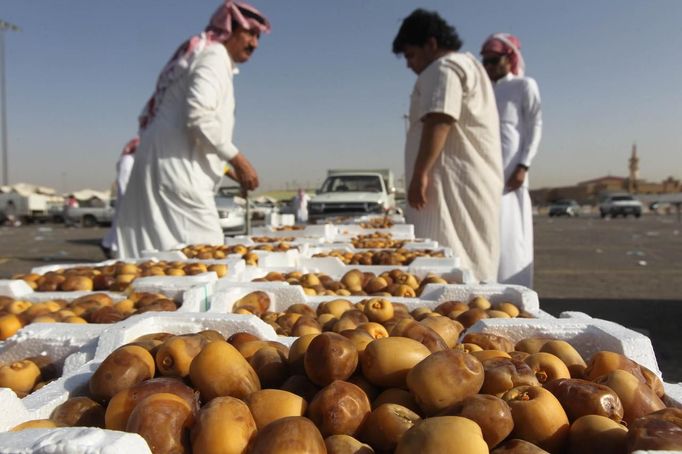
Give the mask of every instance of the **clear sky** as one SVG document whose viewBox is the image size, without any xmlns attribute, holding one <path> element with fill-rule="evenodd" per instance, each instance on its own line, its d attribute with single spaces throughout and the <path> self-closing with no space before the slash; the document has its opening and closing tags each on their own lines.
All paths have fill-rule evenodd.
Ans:
<svg viewBox="0 0 682 454">
<path fill-rule="evenodd" d="M 463 50 L 478 54 L 481 42 L 492 32 L 507 31 L 520 37 L 528 75 L 537 79 L 542 95 L 545 127 L 541 147 L 531 170 L 531 187 L 566 185 L 608 174 L 625 176 L 632 142 L 639 146 L 641 177 L 656 182 L 670 175 L 682 178 L 682 59 L 681 0 L 576 0 L 569 2 L 538 0 L 499 1 L 409 0 L 254 0 L 254 4 L 270 18 L 274 30 L 261 38 L 261 46 L 236 79 L 237 113 L 236 144 L 258 168 L 263 190 L 317 184 L 329 167 L 390 167 L 399 175 L 403 174 L 404 115 L 415 77 L 391 51 L 391 43 L 403 18 L 418 6 L 439 11 L 457 30 L 464 42 Z M 20 26 L 22 32 L 5 34 L 10 170 L 10 183 L 31 182 L 69 191 L 86 187 L 105 190 L 113 182 L 115 162 L 125 142 L 136 132 L 136 117 L 152 91 L 160 69 L 183 39 L 202 30 L 219 1 L 211 0 L 2 0 L 0 18 Z"/>
</svg>

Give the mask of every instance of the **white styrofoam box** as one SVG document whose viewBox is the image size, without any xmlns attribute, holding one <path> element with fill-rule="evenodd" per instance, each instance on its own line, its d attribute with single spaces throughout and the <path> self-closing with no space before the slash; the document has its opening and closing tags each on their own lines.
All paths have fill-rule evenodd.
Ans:
<svg viewBox="0 0 682 454">
<path fill-rule="evenodd" d="M 0 388 L 0 407 L 3 411 L 0 411 L 0 431 L 4 431 L 8 430 L 22 422 L 32 419 L 31 413 L 27 409 L 24 403 L 13 391 L 8 388 Z"/>
<path fill-rule="evenodd" d="M 358 224 L 341 224 L 336 226 L 338 232 L 336 236 L 338 238 L 351 238 L 360 235 L 368 235 L 377 233 L 384 234 L 390 234 L 395 240 L 411 240 L 415 238 L 414 229 L 414 224 L 396 224 L 388 228 L 365 228 Z"/>
<path fill-rule="evenodd" d="M 457 257 L 426 257 L 416 257 L 407 267 L 412 268 L 432 268 L 436 269 L 451 268 L 459 268 L 461 264 L 461 260 Z M 298 263 L 302 266 L 311 267 L 315 267 L 317 262 L 325 260 L 333 260 L 338 261 L 341 265 L 345 264 L 337 257 L 301 257 Z M 392 266 L 390 265 L 362 265 L 365 266 Z M 354 265 L 344 265 L 347 266 L 356 266 Z"/>
<path fill-rule="evenodd" d="M 322 302 L 338 299 L 345 299 L 355 303 L 373 296 L 349 296 L 329 295 L 309 296 L 304 294 L 302 286 L 283 284 L 277 285 L 273 282 L 259 282 L 255 283 L 234 284 L 229 287 L 224 287 L 214 292 L 210 299 L 210 306 L 207 312 L 216 313 L 231 313 L 234 303 L 245 295 L 257 290 L 264 291 L 270 298 L 271 304 L 269 310 L 278 312 L 283 311 L 295 304 L 305 304 L 315 308 Z M 476 296 L 488 296 L 493 302 L 508 301 L 520 307 L 523 306 L 522 293 L 518 292 L 504 295 L 504 298 L 497 298 L 502 294 L 489 292 L 484 295 L 481 290 L 484 286 L 463 286 L 458 289 L 459 299 L 467 303 Z M 448 299 L 429 299 L 422 296 L 418 298 L 384 297 L 393 302 L 405 304 L 410 311 L 419 307 L 428 307 L 433 309 Z M 540 318 L 546 318 L 553 319 L 552 315 L 539 311 L 535 315 Z"/>
<path fill-rule="evenodd" d="M 324 224 L 322 225 L 305 225 L 302 229 L 296 230 L 279 230 L 273 226 L 256 227 L 252 229 L 251 236 L 287 237 L 305 237 L 324 238 L 328 240 L 332 239 L 337 233 L 337 227 L 330 224 Z"/>
<path fill-rule="evenodd" d="M 215 291 L 218 291 L 223 288 L 231 286 L 233 282 L 245 283 L 250 282 L 256 279 L 265 277 L 269 272 L 278 272 L 284 274 L 296 271 L 299 271 L 303 273 L 316 272 L 319 270 L 315 269 L 310 269 L 301 266 L 269 267 L 254 266 L 252 267 L 247 267 L 238 280 L 220 279 L 216 282 Z M 286 282 L 280 282 L 280 284 L 286 284 Z"/>
<path fill-rule="evenodd" d="M 80 324 L 58 323 L 35 323 L 26 326 L 18 331 L 15 335 L 0 343 L 0 364 L 5 364 L 31 357 L 43 357 L 48 358 L 61 370 L 63 364 L 68 356 L 90 344 L 94 347 L 96 340 L 101 333 L 111 325 L 107 324 Z"/>
<path fill-rule="evenodd" d="M 370 222 L 378 219 L 381 220 L 387 219 L 394 224 L 405 224 L 406 222 L 405 218 L 402 214 L 379 215 L 365 215 L 353 218 L 344 222 L 346 224 L 355 223 L 353 224 L 358 224 Z"/>
<path fill-rule="evenodd" d="M 200 312 L 202 301 L 195 298 L 191 298 L 183 302 L 183 293 L 192 289 L 196 289 L 195 296 L 204 292 L 209 294 L 218 278 L 215 272 L 208 272 L 190 276 L 153 276 L 137 278 L 130 284 L 129 290 L 135 292 L 159 292 L 178 302 L 182 301 L 183 304 L 178 308 L 178 312 Z"/>
<path fill-rule="evenodd" d="M 123 321 L 103 332 L 99 338 L 94 359 L 86 363 L 76 370 L 52 382 L 21 400 L 12 391 L 0 389 L 0 408 L 17 408 L 10 414 L 0 410 L 0 432 L 5 431 L 27 420 L 48 418 L 54 409 L 70 397 L 86 393 L 88 381 L 103 359 L 115 349 L 143 335 L 158 332 L 167 332 L 173 334 L 193 333 L 209 329 L 217 330 L 226 337 L 238 332 L 249 332 L 265 340 L 279 341 L 280 339 L 272 328 L 257 317 L 248 315 L 205 313 L 201 314 L 148 313 Z"/>
<path fill-rule="evenodd" d="M 284 214 L 277 212 L 271 212 L 266 214 L 265 223 L 270 226 L 291 226 L 295 224 L 295 216 L 292 214 Z"/>
<path fill-rule="evenodd" d="M 407 241 L 403 243 L 402 247 L 408 249 L 438 249 L 440 244 L 436 241 L 428 239 L 414 239 L 416 240 Z M 345 240 L 342 239 L 338 241 L 325 242 L 321 245 L 327 247 L 334 249 L 334 248 L 353 247 L 350 241 L 352 238 L 348 238 Z M 361 248 L 356 248 L 357 251 L 368 250 Z M 392 249 L 390 248 L 380 248 L 383 249 Z M 311 244 L 312 247 L 317 245 Z"/>
<path fill-rule="evenodd" d="M 416 266 L 412 265 L 406 266 L 380 265 L 345 265 L 337 257 L 324 257 L 315 259 L 314 263 L 310 262 L 302 264 L 302 268 L 306 268 L 312 272 L 318 272 L 326 274 L 335 279 L 339 279 L 350 270 L 357 269 L 363 272 L 371 272 L 378 275 L 384 272 L 398 269 L 415 275 L 421 279 L 431 273 L 437 274 L 447 280 L 458 283 L 469 283 L 473 280 L 470 272 L 456 267 L 448 266 Z M 305 260 L 301 258 L 301 263 Z"/>
<path fill-rule="evenodd" d="M 275 267 L 271 268 L 259 267 L 248 267 L 239 280 L 233 280 L 219 279 L 216 289 L 223 288 L 219 285 L 224 282 L 250 282 L 254 279 L 261 278 L 273 271 L 285 274 L 290 272 L 297 271 L 304 273 L 323 273 L 336 280 L 340 280 L 346 273 L 354 269 L 364 272 L 370 272 L 378 275 L 382 273 L 398 269 L 413 274 L 421 279 L 431 273 L 441 276 L 449 282 L 463 284 L 470 284 L 474 281 L 470 271 L 456 267 L 444 266 L 419 266 L 361 265 L 344 265 L 337 257 L 324 257 L 315 259 L 314 261 L 308 260 L 306 264 L 298 267 Z"/>
<path fill-rule="evenodd" d="M 225 245 L 243 245 L 248 247 L 256 245 L 267 244 L 271 244 L 266 242 L 258 242 L 253 239 L 262 236 L 269 236 L 267 235 L 239 235 L 237 236 L 226 236 L 224 242 Z M 286 236 L 280 238 L 291 246 L 294 247 L 299 247 L 307 245 L 323 244 L 326 242 L 326 238 L 322 237 L 291 237 L 293 240 L 285 240 Z"/>
<path fill-rule="evenodd" d="M 269 251 L 257 249 L 250 251 L 258 256 L 258 265 L 262 267 L 292 267 L 299 266 L 300 257 L 300 253 L 298 249 L 290 249 L 286 251 Z"/>
<path fill-rule="evenodd" d="M 458 300 L 468 303 L 472 296 L 481 296 L 486 298 L 494 304 L 506 301 L 511 302 L 521 309 L 537 317 L 543 315 L 540 309 L 538 296 L 536 292 L 526 287 L 517 285 L 487 284 L 453 285 L 437 284 L 427 284 L 420 296 L 422 299 L 440 301 Z"/>
<path fill-rule="evenodd" d="M 601 350 L 610 351 L 622 354 L 653 371 L 656 375 L 661 375 L 650 339 L 643 335 L 613 322 L 591 318 L 580 317 L 576 318 L 550 319 L 482 319 L 469 328 L 468 332 L 486 332 L 504 336 L 515 342 L 530 337 L 552 337 L 569 342 L 587 362 L 596 353 Z"/>
<path fill-rule="evenodd" d="M 0 296 L 20 297 L 29 294 L 33 292 L 33 290 L 28 284 L 28 283 L 21 279 L 5 279 L 0 281 Z"/>
<path fill-rule="evenodd" d="M 354 253 L 370 252 L 387 251 L 391 251 L 391 248 L 357 248 L 349 243 L 329 243 L 322 245 L 311 245 L 307 247 L 305 251 L 301 253 L 301 257 L 306 258 L 312 258 L 315 254 L 328 253 L 339 250 L 342 251 Z M 455 257 L 455 256 L 451 248 L 443 247 L 416 247 L 419 243 L 410 242 L 411 247 L 405 249 L 416 249 L 442 253 L 443 257 L 448 258 Z"/>
<path fill-rule="evenodd" d="M 69 263 L 67 264 L 53 264 L 36 267 L 31 269 L 31 273 L 36 274 L 42 275 L 47 273 L 61 270 L 66 269 L 82 267 L 96 267 L 113 265 L 119 261 L 112 259 L 99 262 Z M 140 261 L 140 260 L 125 261 L 131 263 L 136 263 Z"/>
<path fill-rule="evenodd" d="M 0 454 L 119 454 L 124 452 L 138 454 L 151 454 L 151 450 L 145 440 L 139 434 L 93 428 L 73 427 L 75 428 L 43 429 L 34 429 L 15 433 L 11 432 L 0 433 Z"/>
<path fill-rule="evenodd" d="M 123 452 L 138 454 L 151 454 L 151 450 L 144 439 L 139 434 L 92 428 L 94 427 L 69 427 L 57 429 L 35 429 L 18 432 L 8 432 L 0 434 L 0 454 L 119 454 Z"/>
<path fill-rule="evenodd" d="M 682 383 L 668 383 L 664 382 L 665 395 L 663 399 L 665 404 L 669 406 L 678 408 L 682 408 Z"/>
<path fill-rule="evenodd" d="M 241 331 L 249 332 L 263 339 L 276 340 L 277 336 L 273 328 L 255 316 L 234 314 L 199 313 L 193 314 L 180 314 L 166 312 L 162 313 L 146 313 L 135 318 L 120 322 L 110 329 L 106 330 L 100 335 L 94 360 L 102 360 L 115 349 L 140 337 L 147 334 L 162 332 L 178 334 L 194 333 L 209 329 L 216 330 L 226 336 Z"/>
</svg>

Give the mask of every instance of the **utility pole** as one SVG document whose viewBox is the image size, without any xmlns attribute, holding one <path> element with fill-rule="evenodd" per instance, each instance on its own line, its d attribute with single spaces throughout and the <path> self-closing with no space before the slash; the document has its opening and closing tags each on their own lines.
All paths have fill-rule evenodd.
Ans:
<svg viewBox="0 0 682 454">
<path fill-rule="evenodd" d="M 4 39 L 5 31 L 20 31 L 19 27 L 6 21 L 0 20 L 0 91 L 1 101 L 0 114 L 2 117 L 1 124 L 3 168 L 3 185 L 8 185 L 9 183 L 8 145 L 7 128 L 6 94 L 5 69 L 5 50 Z"/>
</svg>

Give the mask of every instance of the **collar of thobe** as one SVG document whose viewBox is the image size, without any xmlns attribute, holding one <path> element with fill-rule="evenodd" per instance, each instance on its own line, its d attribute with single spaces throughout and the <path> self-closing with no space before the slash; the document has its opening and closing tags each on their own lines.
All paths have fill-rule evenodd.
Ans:
<svg viewBox="0 0 682 454">
<path fill-rule="evenodd" d="M 510 72 L 505 75 L 505 76 L 501 78 L 494 82 L 497 84 L 501 82 L 508 81 L 513 79 L 517 77 L 518 76 L 514 75 L 510 70 Z"/>
<path fill-rule="evenodd" d="M 234 76 L 235 75 L 239 74 L 240 71 L 238 66 L 234 61 L 229 53 L 226 48 L 226 50 L 228 57 L 228 64 L 230 73 Z"/>
</svg>

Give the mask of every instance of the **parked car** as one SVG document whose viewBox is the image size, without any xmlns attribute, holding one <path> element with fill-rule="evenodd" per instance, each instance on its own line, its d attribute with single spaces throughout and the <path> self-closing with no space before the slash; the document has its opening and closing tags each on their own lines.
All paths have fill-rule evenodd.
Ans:
<svg viewBox="0 0 682 454">
<path fill-rule="evenodd" d="M 581 209 L 579 204 L 575 200 L 571 199 L 559 199 L 552 203 L 549 208 L 549 217 L 559 216 L 563 216 L 576 217 L 580 215 Z"/>
<path fill-rule="evenodd" d="M 614 217 L 621 215 L 625 217 L 632 215 L 638 218 L 641 216 L 642 210 L 642 203 L 630 195 L 613 195 L 606 198 L 599 206 L 600 214 L 603 219 L 607 216 Z"/>
</svg>

